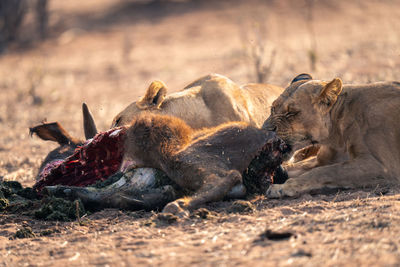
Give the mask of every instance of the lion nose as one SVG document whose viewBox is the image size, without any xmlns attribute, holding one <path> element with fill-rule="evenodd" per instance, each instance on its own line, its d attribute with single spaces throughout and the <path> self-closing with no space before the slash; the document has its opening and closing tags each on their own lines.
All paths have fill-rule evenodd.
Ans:
<svg viewBox="0 0 400 267">
<path fill-rule="evenodd" d="M 278 128 L 274 125 L 268 123 L 268 124 L 265 125 L 264 128 L 269 131 L 274 131 L 274 133 L 277 129 Z"/>
<path fill-rule="evenodd" d="M 272 123 L 271 123 L 270 119 L 267 119 L 264 123 L 262 127 L 262 128 L 267 130 L 270 131 L 276 131 L 277 129 L 277 127 Z"/>
</svg>

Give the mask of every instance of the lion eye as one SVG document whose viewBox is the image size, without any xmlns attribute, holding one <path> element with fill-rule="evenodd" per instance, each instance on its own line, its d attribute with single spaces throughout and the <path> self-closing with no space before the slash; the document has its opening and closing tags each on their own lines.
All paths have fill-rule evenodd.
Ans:
<svg viewBox="0 0 400 267">
<path fill-rule="evenodd" d="M 294 117 L 300 113 L 299 111 L 288 111 L 285 115 L 287 119 L 293 118 Z"/>
</svg>

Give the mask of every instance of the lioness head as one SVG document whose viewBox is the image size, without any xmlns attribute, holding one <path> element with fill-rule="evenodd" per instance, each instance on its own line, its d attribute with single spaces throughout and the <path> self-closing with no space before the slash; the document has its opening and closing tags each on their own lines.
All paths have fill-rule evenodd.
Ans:
<svg viewBox="0 0 400 267">
<path fill-rule="evenodd" d="M 155 111 L 159 109 L 165 98 L 167 92 L 167 88 L 165 84 L 161 81 L 153 81 L 148 88 L 144 96 L 138 101 L 134 102 L 127 107 L 117 115 L 114 117 L 111 128 L 121 126 L 127 125 L 131 122 L 133 117 L 140 114 L 144 111 Z"/>
<path fill-rule="evenodd" d="M 271 109 L 271 114 L 264 124 L 262 128 L 273 130 L 290 146 L 292 151 L 299 149 L 312 144 L 321 143 L 328 137 L 331 124 L 329 116 L 330 111 L 336 102 L 338 97 L 342 90 L 342 81 L 336 78 L 329 82 L 315 80 L 308 74 L 300 74 L 293 79 L 291 83 L 277 99 L 273 103 Z"/>
</svg>

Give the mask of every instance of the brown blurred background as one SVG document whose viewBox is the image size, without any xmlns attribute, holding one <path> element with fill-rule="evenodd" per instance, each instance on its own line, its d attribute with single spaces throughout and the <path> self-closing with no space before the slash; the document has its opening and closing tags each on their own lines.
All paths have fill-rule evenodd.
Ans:
<svg viewBox="0 0 400 267">
<path fill-rule="evenodd" d="M 169 87 L 170 92 L 179 90 L 195 79 L 212 72 L 223 74 L 240 84 L 250 82 L 265 82 L 284 86 L 299 72 L 308 72 L 318 79 L 330 79 L 337 76 L 342 78 L 346 84 L 400 79 L 400 1 L 388 0 L 343 1 L 315 0 L 216 1 L 206 0 L 180 1 L 90 0 L 79 1 L 35 0 L 2 0 L 0 7 L 0 177 L 19 180 L 26 185 L 32 185 L 39 164 L 48 151 L 57 145 L 29 137 L 27 128 L 43 121 L 58 121 L 75 136 L 83 137 L 82 121 L 80 107 L 82 102 L 87 102 L 95 117 L 99 130 L 105 130 L 110 126 L 112 118 L 127 105 L 141 96 L 152 80 L 161 78 Z"/>
</svg>

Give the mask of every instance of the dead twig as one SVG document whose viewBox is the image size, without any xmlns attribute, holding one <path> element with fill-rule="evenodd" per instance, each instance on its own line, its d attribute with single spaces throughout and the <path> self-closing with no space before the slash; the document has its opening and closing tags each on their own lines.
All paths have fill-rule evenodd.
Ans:
<svg viewBox="0 0 400 267">
<path fill-rule="evenodd" d="M 252 71 L 251 72 L 250 79 L 259 83 L 263 83 L 267 82 L 272 72 L 275 63 L 276 51 L 275 49 L 272 49 L 269 55 L 270 56 L 266 56 L 267 52 L 267 48 L 266 37 L 267 28 L 265 24 L 265 16 L 262 16 L 258 21 L 254 21 L 250 24 L 242 23 L 241 32 L 241 37 L 246 56 L 250 63 Z"/>
<path fill-rule="evenodd" d="M 315 71 L 318 57 L 317 52 L 317 47 L 316 36 L 313 23 L 314 21 L 314 0 L 306 0 L 306 11 L 307 9 L 306 16 L 306 22 L 310 40 L 310 48 L 308 51 L 308 55 L 310 63 L 310 67 L 312 71 Z"/>
<path fill-rule="evenodd" d="M 76 215 L 77 221 L 79 224 L 80 225 L 82 224 L 80 214 L 80 209 L 79 202 L 80 201 L 76 200 L 75 201 Z"/>
</svg>

